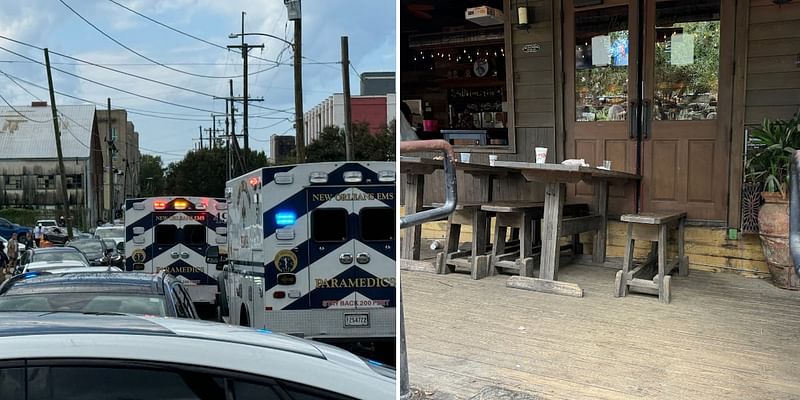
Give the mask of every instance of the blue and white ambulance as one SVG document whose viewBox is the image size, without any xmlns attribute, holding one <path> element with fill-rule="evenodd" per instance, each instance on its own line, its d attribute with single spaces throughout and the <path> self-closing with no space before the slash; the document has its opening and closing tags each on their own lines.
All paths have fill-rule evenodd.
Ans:
<svg viewBox="0 0 800 400">
<path fill-rule="evenodd" d="M 229 323 L 266 329 L 319 340 L 336 340 L 395 339 L 396 230 L 395 167 L 394 162 L 327 162 L 263 168 L 229 181 L 226 186 L 226 199 L 228 203 L 228 258 L 223 277 Z"/>
<path fill-rule="evenodd" d="M 227 210 L 225 199 L 220 198 L 181 196 L 165 196 L 161 197 L 126 199 L 125 214 L 125 271 L 156 272 L 164 270 L 184 281 L 192 299 L 198 308 L 211 307 L 216 308 L 218 288 L 217 278 L 220 272 L 215 264 L 206 263 L 206 252 L 209 246 L 225 246 L 227 242 L 226 216 Z"/>
</svg>

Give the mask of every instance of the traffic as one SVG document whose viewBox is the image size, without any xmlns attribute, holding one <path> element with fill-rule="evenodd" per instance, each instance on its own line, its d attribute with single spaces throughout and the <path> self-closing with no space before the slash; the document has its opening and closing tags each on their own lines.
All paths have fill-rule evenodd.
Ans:
<svg viewBox="0 0 800 400">
<path fill-rule="evenodd" d="M 155 370 L 139 364 L 124 366 L 131 375 L 180 374 L 187 368 L 202 367 L 201 376 L 214 378 L 204 383 L 186 379 L 170 382 L 192 393 L 201 385 L 204 393 L 219 393 L 222 399 L 232 386 L 275 393 L 276 398 L 393 398 L 395 391 L 395 175 L 393 162 L 329 162 L 262 168 L 227 181 L 224 198 L 181 195 L 126 199 L 123 220 L 98 226 L 86 233 L 73 229 L 71 239 L 62 220 L 38 220 L 32 229 L 8 221 L 0 235 L 5 278 L 0 287 L 0 339 L 16 350 L 0 354 L 0 360 L 40 359 L 87 370 L 86 378 L 100 391 L 112 372 L 96 366 L 135 360 L 159 365 Z M 127 388 L 125 393 L 144 398 L 159 398 L 152 388 Z M 14 387 L 35 391 L 22 372 Z M 0 390 L 0 398 L 15 398 L 5 383 Z M 68 373 L 51 366 L 49 374 Z M 203 357 L 189 356 L 202 347 Z M 92 360 L 85 359 L 88 350 L 90 345 Z M 68 340 L 77 346 L 63 346 Z"/>
</svg>

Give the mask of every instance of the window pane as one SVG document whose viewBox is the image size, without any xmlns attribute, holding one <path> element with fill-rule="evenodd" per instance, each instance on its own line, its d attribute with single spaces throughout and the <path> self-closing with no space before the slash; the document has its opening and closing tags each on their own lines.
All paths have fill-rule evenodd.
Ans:
<svg viewBox="0 0 800 400">
<path fill-rule="evenodd" d="M 259 384 L 241 381 L 235 381 L 234 386 L 235 400 L 265 400 L 282 399 L 282 397 L 278 394 L 276 390 L 272 385 L 264 384 Z"/>
<path fill-rule="evenodd" d="M 206 229 L 204 225 L 187 225 L 183 227 L 184 239 L 184 243 L 192 245 L 202 245 L 206 244 Z"/>
<path fill-rule="evenodd" d="M 390 241 L 394 240 L 395 228 L 395 210 L 387 207 L 379 208 L 365 208 L 360 211 L 359 216 L 361 227 L 361 238 L 366 241 Z"/>
<path fill-rule="evenodd" d="M 4 368 L 0 370 L 0 399 L 7 400 L 25 400 L 25 376 L 23 368 Z"/>
<path fill-rule="evenodd" d="M 69 400 L 162 399 L 167 400 L 222 399 L 226 398 L 222 379 L 204 374 L 185 371 L 176 372 L 157 369 L 68 366 L 30 368 L 30 392 L 33 398 L 49 398 L 61 400 Z"/>
<path fill-rule="evenodd" d="M 628 91 L 627 85 L 628 75 L 628 6 L 620 6 L 603 9 L 601 13 L 596 10 L 579 11 L 575 13 L 575 50 L 576 64 L 575 77 L 576 121 L 621 121 L 626 119 Z"/>
<path fill-rule="evenodd" d="M 177 227 L 174 225 L 160 225 L 155 227 L 155 240 L 156 244 L 161 245 L 169 245 L 177 243 Z"/>
<path fill-rule="evenodd" d="M 656 6 L 655 82 L 653 120 L 705 120 L 717 118 L 720 28 L 719 15 L 719 0 L 695 2 L 671 1 L 658 2 Z"/>
<path fill-rule="evenodd" d="M 319 242 L 339 242 L 347 240 L 347 222 L 348 212 L 344 209 L 316 209 L 311 213 L 312 235 L 312 240 Z"/>
</svg>

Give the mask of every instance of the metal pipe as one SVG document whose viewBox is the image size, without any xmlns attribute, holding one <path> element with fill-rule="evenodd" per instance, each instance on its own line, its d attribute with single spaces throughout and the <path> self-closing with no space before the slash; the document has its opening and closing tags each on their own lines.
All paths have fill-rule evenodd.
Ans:
<svg viewBox="0 0 800 400">
<path fill-rule="evenodd" d="M 449 143 L 443 140 L 434 140 L 430 141 L 415 141 L 401 142 L 401 152 L 410 151 L 441 150 L 444 154 L 445 200 L 444 206 L 401 217 L 400 228 L 402 229 L 445 217 L 452 213 L 455 209 L 457 204 L 457 189 L 454 153 Z"/>
<path fill-rule="evenodd" d="M 793 260 L 796 273 L 800 276 L 800 150 L 796 150 L 791 163 L 790 186 L 790 233 L 789 242 L 790 252 Z"/>
</svg>

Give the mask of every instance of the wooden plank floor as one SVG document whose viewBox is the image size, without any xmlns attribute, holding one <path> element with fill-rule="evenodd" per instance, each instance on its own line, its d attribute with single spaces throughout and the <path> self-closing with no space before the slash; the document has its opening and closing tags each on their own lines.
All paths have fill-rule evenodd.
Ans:
<svg viewBox="0 0 800 400">
<path fill-rule="evenodd" d="M 672 277 L 673 303 L 662 305 L 655 296 L 632 294 L 624 298 L 613 298 L 614 269 L 574 264 L 561 267 L 559 279 L 578 284 L 586 291 L 582 299 L 505 288 L 506 275 L 496 276 L 477 281 L 462 273 L 439 275 L 417 271 L 402 271 L 402 284 L 411 386 L 429 394 L 429 398 L 454 399 L 485 398 L 476 394 L 492 386 L 523 392 L 535 399 L 800 399 L 800 293 L 775 289 L 768 281 L 745 278 L 731 274 L 691 271 L 688 277 Z"/>
</svg>

